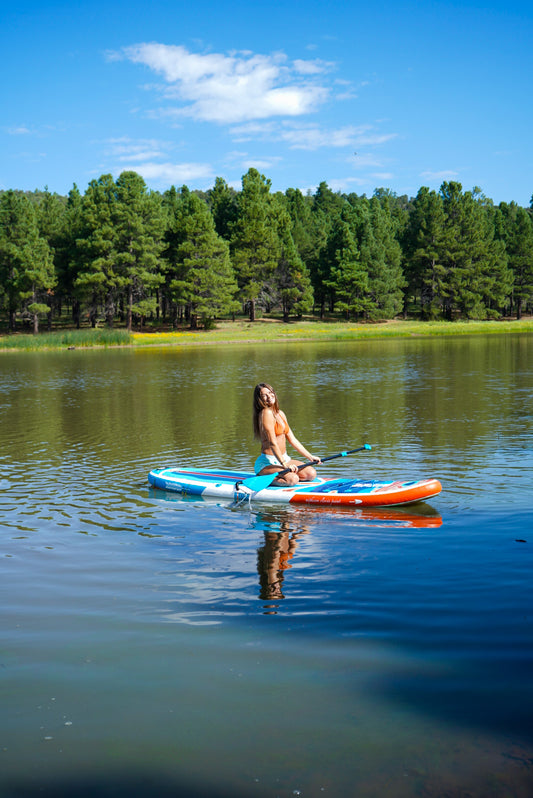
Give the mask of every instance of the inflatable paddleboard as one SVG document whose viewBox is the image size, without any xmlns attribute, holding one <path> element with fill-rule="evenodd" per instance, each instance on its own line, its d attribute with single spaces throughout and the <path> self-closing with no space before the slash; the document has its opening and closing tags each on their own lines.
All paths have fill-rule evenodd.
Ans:
<svg viewBox="0 0 533 798">
<path fill-rule="evenodd" d="M 313 505 L 333 505 L 357 507 L 384 507 L 422 502 L 437 496 L 443 490 L 440 482 L 434 478 L 412 481 L 387 481 L 367 479 L 325 479 L 317 478 L 311 482 L 301 482 L 292 487 L 271 486 L 255 492 L 246 487 L 243 482 L 254 477 L 252 473 L 228 470 L 202 468 L 194 469 L 182 469 L 171 467 L 153 469 L 148 476 L 149 483 L 160 490 L 174 491 L 189 495 L 208 496 L 235 501 L 248 499 L 252 501 L 286 504 L 303 503 Z"/>
</svg>

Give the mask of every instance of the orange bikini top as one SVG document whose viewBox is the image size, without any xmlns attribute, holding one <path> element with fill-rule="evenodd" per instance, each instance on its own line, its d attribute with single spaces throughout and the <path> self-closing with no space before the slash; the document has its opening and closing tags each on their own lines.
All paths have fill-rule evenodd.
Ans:
<svg viewBox="0 0 533 798">
<path fill-rule="evenodd" d="M 287 422 L 283 423 L 275 419 L 275 432 L 276 436 L 283 434 L 287 435 L 289 432 L 289 426 Z"/>
</svg>

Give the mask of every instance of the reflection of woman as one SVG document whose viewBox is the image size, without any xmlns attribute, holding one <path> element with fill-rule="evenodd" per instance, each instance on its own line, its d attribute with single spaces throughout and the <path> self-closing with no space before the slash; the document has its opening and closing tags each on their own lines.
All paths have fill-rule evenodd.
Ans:
<svg viewBox="0 0 533 798">
<path fill-rule="evenodd" d="M 316 476 L 316 470 L 311 466 L 307 466 L 298 472 L 297 468 L 302 462 L 290 458 L 286 450 L 286 441 L 305 458 L 320 464 L 320 459 L 311 455 L 308 451 L 297 439 L 290 428 L 285 414 L 280 410 L 278 400 L 274 389 L 266 383 L 260 383 L 254 388 L 253 407 L 253 421 L 254 435 L 261 440 L 261 454 L 257 459 L 254 466 L 256 474 L 273 474 L 289 467 L 289 472 L 274 480 L 272 484 L 277 485 L 293 485 L 300 481 L 312 481 Z"/>
<path fill-rule="evenodd" d="M 290 535 L 286 533 L 278 533 L 270 532 L 265 534 L 265 545 L 258 550 L 258 569 L 260 584 L 260 598 L 264 600 L 281 599 L 285 598 L 282 589 L 285 570 L 292 567 L 290 563 L 297 545 L 296 535 Z"/>
<path fill-rule="evenodd" d="M 290 516 L 283 512 L 269 513 L 262 512 L 257 514 L 255 527 L 264 531 L 264 545 L 258 548 L 257 555 L 257 565 L 260 587 L 260 596 L 262 600 L 270 601 L 284 598 L 283 590 L 284 572 L 292 567 L 291 561 L 298 545 L 298 538 L 309 533 L 308 527 L 299 524 L 296 530 L 290 520 Z"/>
</svg>

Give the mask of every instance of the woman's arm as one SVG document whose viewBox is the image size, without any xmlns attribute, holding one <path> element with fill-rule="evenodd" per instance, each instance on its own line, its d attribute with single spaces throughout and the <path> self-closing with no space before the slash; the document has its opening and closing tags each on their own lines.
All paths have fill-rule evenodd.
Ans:
<svg viewBox="0 0 533 798">
<path fill-rule="evenodd" d="M 289 427 L 289 432 L 286 434 L 286 438 L 290 445 L 295 449 L 307 459 L 315 462 L 320 463 L 320 458 L 313 455 L 305 448 L 295 436 L 291 429 Z"/>
</svg>

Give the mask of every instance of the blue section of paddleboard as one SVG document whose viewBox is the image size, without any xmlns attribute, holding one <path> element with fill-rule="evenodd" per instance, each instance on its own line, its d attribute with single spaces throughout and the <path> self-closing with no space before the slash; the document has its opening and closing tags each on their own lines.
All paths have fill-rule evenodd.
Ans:
<svg viewBox="0 0 533 798">
<path fill-rule="evenodd" d="M 330 480 L 313 487 L 312 493 L 327 493 L 334 492 L 340 494 L 367 492 L 379 486 L 383 486 L 391 483 L 387 481 L 379 480 L 366 480 L 351 479 L 347 480 Z M 408 487 L 417 483 L 416 479 L 415 481 L 402 482 L 402 487 Z M 301 489 L 305 492 L 305 486 Z"/>
<path fill-rule="evenodd" d="M 154 486 L 169 490 L 169 480 L 174 480 L 178 485 L 183 478 L 183 487 L 189 494 L 200 495 L 211 485 L 225 485 L 233 487 L 237 481 L 242 481 L 257 476 L 253 473 L 230 470 L 201 468 L 182 470 L 175 468 L 161 468 L 150 471 L 149 480 Z M 332 491 L 342 493 L 357 492 L 384 484 L 383 482 L 369 481 L 361 481 L 356 479 L 338 480 L 325 480 L 317 477 L 314 481 L 292 486 L 291 491 L 301 493 L 326 493 Z M 283 490 L 287 491 L 287 486 L 269 485 L 264 491 L 278 492 Z"/>
</svg>

